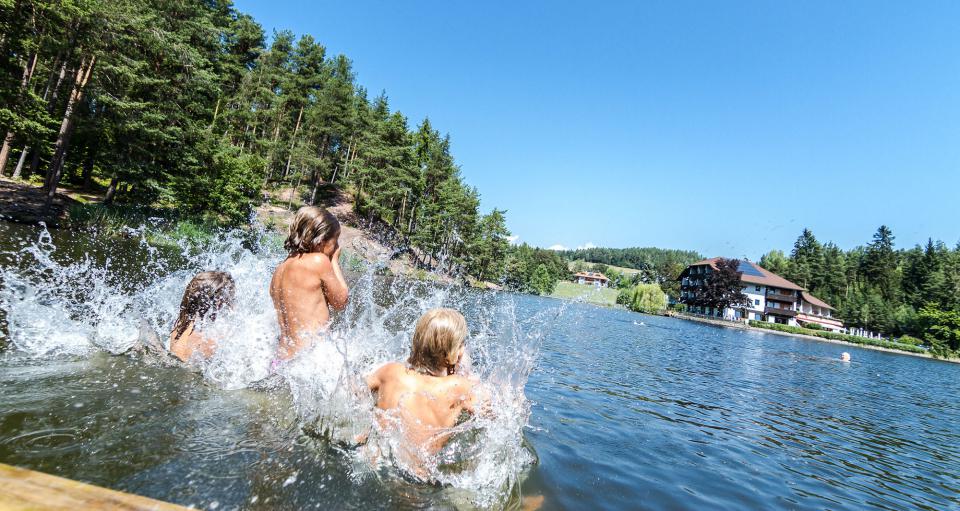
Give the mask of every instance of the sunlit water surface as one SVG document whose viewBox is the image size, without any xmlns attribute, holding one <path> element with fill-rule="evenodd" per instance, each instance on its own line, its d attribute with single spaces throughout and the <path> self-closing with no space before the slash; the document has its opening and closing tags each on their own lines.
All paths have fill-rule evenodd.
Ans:
<svg viewBox="0 0 960 511">
<path fill-rule="evenodd" d="M 352 304 L 335 322 L 334 335 L 287 371 L 288 389 L 269 392 L 250 390 L 247 385 L 266 376 L 277 333 L 265 284 L 282 255 L 273 241 L 260 234 L 231 233 L 197 246 L 149 247 L 139 231 L 119 240 L 0 224 L 0 323 L 7 347 L 0 357 L 0 461 L 195 507 L 225 509 L 516 508 L 524 496 L 544 496 L 543 509 L 960 509 L 960 365 L 712 326 L 526 296 L 489 293 L 383 279 L 371 271 L 351 274 Z M 359 378 L 382 362 L 405 357 L 413 322 L 422 311 L 440 304 L 460 308 L 467 314 L 475 372 L 491 385 L 500 415 L 469 420 L 429 469 L 437 484 L 417 483 L 389 455 L 374 460 L 351 439 L 374 422 Z M 146 335 L 168 332 L 183 288 L 193 273 L 206 269 L 228 269 L 238 281 L 239 304 L 209 328 L 227 340 L 213 360 L 196 372 L 118 354 Z M 374 431 L 372 442 L 387 452 L 396 438 Z M 842 350 L 852 351 L 853 363 L 838 362 Z"/>
</svg>

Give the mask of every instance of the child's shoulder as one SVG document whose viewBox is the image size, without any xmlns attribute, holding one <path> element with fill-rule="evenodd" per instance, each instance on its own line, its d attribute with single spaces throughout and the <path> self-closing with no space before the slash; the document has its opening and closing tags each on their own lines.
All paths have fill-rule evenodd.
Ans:
<svg viewBox="0 0 960 511">
<path fill-rule="evenodd" d="M 288 257 L 286 264 L 287 264 L 294 268 L 309 270 L 313 270 L 330 265 L 330 260 L 325 254 L 317 252 L 307 253 Z"/>
<path fill-rule="evenodd" d="M 399 362 L 388 362 L 379 367 L 375 372 L 382 377 L 387 377 L 387 378 L 405 373 L 406 371 L 406 366 Z"/>
<path fill-rule="evenodd" d="M 442 379 L 443 385 L 445 388 L 452 392 L 461 393 L 466 393 L 471 391 L 475 384 L 476 383 L 472 380 L 460 375 L 455 374 L 447 376 Z"/>
</svg>

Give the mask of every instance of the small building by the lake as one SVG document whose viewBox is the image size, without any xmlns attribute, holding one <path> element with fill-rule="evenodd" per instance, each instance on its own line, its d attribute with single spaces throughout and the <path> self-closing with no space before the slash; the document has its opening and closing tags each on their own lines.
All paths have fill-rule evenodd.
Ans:
<svg viewBox="0 0 960 511">
<path fill-rule="evenodd" d="M 813 323 L 826 330 L 843 331 L 845 325 L 838 319 L 833 317 L 834 308 L 811 294 L 804 288 L 749 261 L 741 260 L 738 269 L 743 290 L 749 300 L 748 307 L 718 310 L 714 308 L 694 305 L 710 274 L 717 269 L 716 264 L 720 258 L 712 258 L 693 263 L 682 272 L 679 278 L 681 283 L 680 302 L 686 304 L 690 312 L 733 320 L 753 320 L 795 326 Z"/>
<path fill-rule="evenodd" d="M 609 283 L 609 279 L 601 273 L 597 272 L 576 272 L 573 277 L 573 282 L 581 284 L 593 285 L 597 287 L 608 287 Z"/>
</svg>

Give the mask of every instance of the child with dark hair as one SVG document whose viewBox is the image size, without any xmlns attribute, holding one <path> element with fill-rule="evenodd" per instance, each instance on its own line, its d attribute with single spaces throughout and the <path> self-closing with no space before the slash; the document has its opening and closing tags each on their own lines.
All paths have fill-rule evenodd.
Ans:
<svg viewBox="0 0 960 511">
<path fill-rule="evenodd" d="M 233 305 L 235 296 L 235 283 L 230 274 L 220 271 L 206 271 L 196 275 L 187 286 L 180 304 L 179 315 L 170 334 L 170 352 L 180 360 L 186 362 L 198 356 L 204 359 L 210 358 L 216 350 L 217 344 L 215 340 L 202 334 L 197 329 L 197 324 L 203 321 L 213 321 L 222 309 Z"/>
<path fill-rule="evenodd" d="M 339 243 L 340 225 L 336 217 L 324 208 L 307 206 L 299 209 L 294 217 L 284 246 L 288 252 L 288 256 L 275 270 L 270 286 L 270 292 L 277 315 L 280 328 L 280 336 L 277 357 L 274 361 L 274 367 L 291 359 L 310 344 L 311 338 L 325 330 L 329 321 L 329 306 L 339 311 L 345 308 L 350 295 L 339 263 L 340 249 Z"/>
</svg>

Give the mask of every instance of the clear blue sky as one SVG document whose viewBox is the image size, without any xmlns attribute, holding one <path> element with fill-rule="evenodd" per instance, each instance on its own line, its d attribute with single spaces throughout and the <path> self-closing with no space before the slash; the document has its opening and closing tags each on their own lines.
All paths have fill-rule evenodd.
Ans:
<svg viewBox="0 0 960 511">
<path fill-rule="evenodd" d="M 807 1 L 779 2 L 630 1 L 601 3 L 521 2 L 475 2 L 236 0 L 237 8 L 252 15 L 266 28 L 313 34 L 332 54 L 343 53 L 352 59 L 359 83 L 375 94 L 383 89 L 414 126 L 427 115 L 437 129 L 451 134 L 454 152 L 467 182 L 479 188 L 484 209 L 508 209 L 508 228 L 522 240 L 535 245 L 655 246 L 698 250 L 706 255 L 758 257 L 770 248 L 789 250 L 803 227 L 810 227 L 821 241 L 833 240 L 845 249 L 867 242 L 880 223 L 890 225 L 901 247 L 933 238 L 955 245 L 960 235 L 960 2 Z"/>
</svg>

